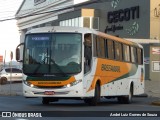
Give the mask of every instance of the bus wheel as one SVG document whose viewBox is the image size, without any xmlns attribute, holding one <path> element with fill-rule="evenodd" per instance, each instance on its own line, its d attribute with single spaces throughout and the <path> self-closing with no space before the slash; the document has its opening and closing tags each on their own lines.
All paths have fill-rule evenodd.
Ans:
<svg viewBox="0 0 160 120">
<path fill-rule="evenodd" d="M 86 102 L 84 103 L 87 103 L 92 106 L 96 106 L 100 101 L 100 85 L 98 84 L 96 84 L 94 96 L 95 97 L 87 99 L 83 100 Z"/>
<path fill-rule="evenodd" d="M 121 96 L 117 97 L 119 103 L 130 104 L 132 102 L 133 92 L 133 87 L 131 86 L 130 88 L 129 95 L 125 96 Z"/>
<path fill-rule="evenodd" d="M 128 104 L 132 103 L 133 91 L 133 86 L 130 87 L 129 95 L 124 98 L 125 103 Z"/>
<path fill-rule="evenodd" d="M 42 104 L 46 105 L 49 104 L 50 100 L 49 98 L 43 97 L 42 100 Z"/>
</svg>

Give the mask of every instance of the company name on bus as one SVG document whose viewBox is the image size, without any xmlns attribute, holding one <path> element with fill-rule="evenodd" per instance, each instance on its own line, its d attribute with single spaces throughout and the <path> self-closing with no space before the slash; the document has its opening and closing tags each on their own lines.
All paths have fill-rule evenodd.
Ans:
<svg viewBox="0 0 160 120">
<path fill-rule="evenodd" d="M 61 84 L 61 82 L 56 82 L 52 81 L 54 82 L 38 82 L 38 84 Z"/>
<path fill-rule="evenodd" d="M 128 21 L 132 19 L 133 20 L 137 18 L 139 18 L 140 13 L 139 10 L 139 6 L 137 6 L 133 7 L 124 9 L 116 10 L 117 11 L 112 11 L 108 12 L 107 17 L 108 23 L 115 23 L 119 22 Z"/>
<path fill-rule="evenodd" d="M 120 72 L 120 66 L 116 66 L 104 64 L 101 65 L 101 70 L 104 71 L 118 72 Z"/>
</svg>

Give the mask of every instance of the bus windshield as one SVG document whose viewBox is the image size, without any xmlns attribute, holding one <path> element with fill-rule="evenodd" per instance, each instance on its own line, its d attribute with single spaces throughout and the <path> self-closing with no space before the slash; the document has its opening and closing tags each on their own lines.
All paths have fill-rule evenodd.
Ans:
<svg viewBox="0 0 160 120">
<path fill-rule="evenodd" d="M 34 74 L 32 75 L 41 74 L 47 74 L 51 75 L 60 74 L 75 74 L 81 72 L 81 59 L 82 57 L 81 52 L 82 46 L 81 48 L 82 42 L 82 35 L 78 33 L 42 33 L 44 34 L 37 33 L 39 34 L 28 34 L 26 35 L 24 51 L 24 57 L 23 70 L 24 74 Z"/>
</svg>

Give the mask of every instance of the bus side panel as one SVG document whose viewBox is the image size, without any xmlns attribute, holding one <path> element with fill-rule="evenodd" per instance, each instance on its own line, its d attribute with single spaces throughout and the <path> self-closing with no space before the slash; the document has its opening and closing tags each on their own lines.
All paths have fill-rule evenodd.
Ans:
<svg viewBox="0 0 160 120">
<path fill-rule="evenodd" d="M 134 95 L 139 95 L 144 93 L 145 85 L 144 85 L 145 84 L 145 80 L 144 80 L 144 68 L 143 68 L 143 65 L 139 65 L 138 70 L 135 77 L 136 77 L 136 79 L 134 79 L 134 92 L 133 91 Z M 136 77 L 136 76 L 138 76 Z M 137 78 L 137 77 L 139 77 Z"/>
<path fill-rule="evenodd" d="M 94 76 L 93 80 L 91 80 L 87 86 L 89 86 L 87 93 L 95 89 L 95 85 L 98 79 L 100 81 L 101 89 L 101 96 L 105 96 L 110 95 L 108 96 L 124 95 L 128 95 L 129 93 L 131 83 L 133 80 L 133 84 L 136 80 L 137 79 L 141 76 L 135 73 L 139 73 L 138 68 L 139 66 L 135 64 L 122 62 L 110 60 L 97 58 L 97 67 L 94 68 L 94 72 L 92 72 L 93 76 Z M 134 93 L 141 93 L 138 91 Z M 142 86 L 138 86 L 141 87 L 143 90 L 143 87 Z"/>
</svg>

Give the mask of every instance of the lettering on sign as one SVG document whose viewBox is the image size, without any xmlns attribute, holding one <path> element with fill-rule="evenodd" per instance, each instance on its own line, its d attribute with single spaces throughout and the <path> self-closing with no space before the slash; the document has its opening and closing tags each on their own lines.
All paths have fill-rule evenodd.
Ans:
<svg viewBox="0 0 160 120">
<path fill-rule="evenodd" d="M 139 23 L 136 21 L 135 20 L 140 18 L 140 8 L 139 6 L 135 6 L 133 7 L 122 9 L 117 10 L 108 12 L 107 14 L 107 18 L 108 24 L 105 29 L 105 33 L 112 32 L 113 32 L 113 33 L 117 31 L 124 30 L 130 35 L 134 35 L 134 34 L 138 33 L 139 29 Z M 132 22 L 130 26 L 129 24 L 127 28 L 124 27 L 125 22 L 132 21 L 130 20 L 134 20 L 133 25 Z M 122 23 L 123 21 L 123 25 Z"/>
<path fill-rule="evenodd" d="M 119 23 L 118 27 L 117 25 L 112 25 L 111 27 L 107 26 L 106 25 L 105 33 L 109 32 L 111 32 L 109 31 L 114 32 L 118 30 L 123 30 L 123 25 L 122 27 Z"/>
<path fill-rule="evenodd" d="M 132 19 L 133 20 L 137 18 L 139 18 L 139 6 L 136 6 L 134 7 L 123 9 L 118 10 L 114 11 L 108 12 L 107 17 L 108 23 L 115 23 L 119 22 L 128 21 Z"/>
<path fill-rule="evenodd" d="M 101 65 L 101 70 L 104 71 L 118 72 L 120 72 L 120 66 L 116 66 L 104 64 Z"/>
</svg>

